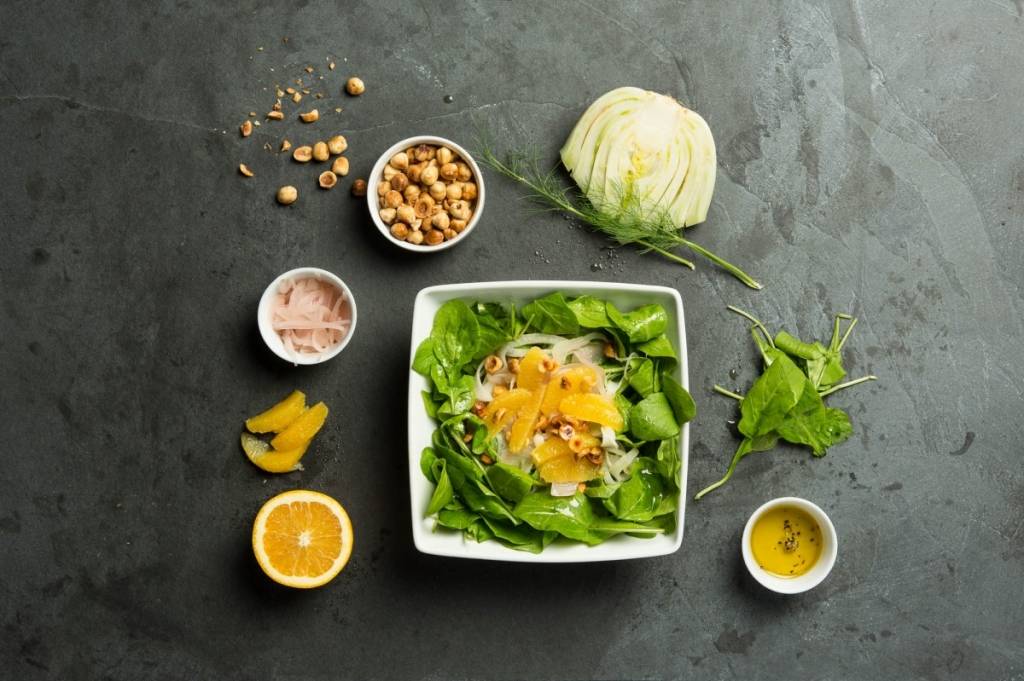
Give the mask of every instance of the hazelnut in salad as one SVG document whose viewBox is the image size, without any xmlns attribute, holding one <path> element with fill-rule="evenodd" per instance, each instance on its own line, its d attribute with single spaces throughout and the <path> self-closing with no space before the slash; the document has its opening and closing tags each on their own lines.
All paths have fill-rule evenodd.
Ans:
<svg viewBox="0 0 1024 681">
<path fill-rule="evenodd" d="M 416 245 L 435 246 L 458 238 L 467 228 L 477 208 L 478 182 L 469 164 L 456 152 L 444 145 L 418 144 L 395 153 L 385 165 L 377 187 L 378 215 L 394 238 Z"/>
</svg>

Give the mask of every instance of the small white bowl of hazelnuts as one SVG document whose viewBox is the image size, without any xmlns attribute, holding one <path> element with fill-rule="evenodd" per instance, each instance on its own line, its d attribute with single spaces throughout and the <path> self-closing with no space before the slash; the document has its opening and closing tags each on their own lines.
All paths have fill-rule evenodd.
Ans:
<svg viewBox="0 0 1024 681">
<path fill-rule="evenodd" d="M 479 167 L 465 149 L 450 140 L 441 137 L 424 135 L 409 138 L 396 143 L 379 158 L 371 171 L 367 185 L 367 202 L 372 219 L 381 233 L 391 242 L 404 249 L 422 253 L 444 250 L 463 240 L 474 228 L 483 210 L 485 197 L 483 180 Z"/>
</svg>

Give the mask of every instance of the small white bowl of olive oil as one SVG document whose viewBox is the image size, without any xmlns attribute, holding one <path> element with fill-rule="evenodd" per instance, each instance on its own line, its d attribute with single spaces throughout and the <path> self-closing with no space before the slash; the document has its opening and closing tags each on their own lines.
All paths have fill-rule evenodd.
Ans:
<svg viewBox="0 0 1024 681">
<path fill-rule="evenodd" d="M 767 502 L 755 510 L 746 524 L 742 538 L 742 554 L 748 571 L 763 586 L 778 593 L 793 594 L 805 592 L 820 584 L 830 572 L 836 560 L 838 543 L 835 527 L 822 509 L 810 501 L 795 497 L 782 497 Z"/>
</svg>

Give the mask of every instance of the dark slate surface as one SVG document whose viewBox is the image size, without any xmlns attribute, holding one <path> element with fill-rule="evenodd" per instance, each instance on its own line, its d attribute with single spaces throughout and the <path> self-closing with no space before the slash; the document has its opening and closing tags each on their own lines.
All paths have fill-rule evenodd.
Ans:
<svg viewBox="0 0 1024 681">
<path fill-rule="evenodd" d="M 582 679 L 586 678 L 1021 679 L 1024 674 L 1024 475 L 1021 471 L 1022 299 L 1024 28 L 1021 0 L 975 2 L 689 3 L 366 3 L 139 3 L 130 10 L 101 3 L 15 0 L 0 7 L 0 225 L 0 415 L 5 454 L 0 476 L 0 676 L 13 679 Z M 688 310 L 692 385 L 701 410 L 692 431 L 690 487 L 718 478 L 736 442 L 726 426 L 734 407 L 710 391 L 716 381 L 745 388 L 754 377 L 755 355 L 745 328 L 724 306 L 736 303 L 801 335 L 825 334 L 836 310 L 861 315 L 848 355 L 855 373 L 876 372 L 883 380 L 833 398 L 855 418 L 856 436 L 820 461 L 793 449 L 750 458 L 725 490 L 688 509 L 684 548 L 672 557 L 627 563 L 536 567 L 423 558 L 411 546 L 403 422 L 409 325 L 414 293 L 430 283 L 558 277 L 663 284 L 679 288 Z M 490 128 L 506 146 L 536 145 L 550 158 L 591 99 L 623 83 L 672 93 L 707 117 L 719 145 L 719 175 L 713 208 L 694 238 L 745 265 L 768 285 L 757 294 L 701 262 L 696 273 L 633 251 L 608 252 L 601 238 L 525 210 L 514 187 L 491 176 L 486 220 L 466 243 L 440 256 L 411 257 L 386 244 L 345 189 L 315 191 L 312 172 L 262 150 L 261 144 L 345 132 L 355 176 L 367 173 L 377 154 L 401 136 L 434 132 L 471 144 L 476 123 Z M 355 557 L 337 582 L 315 593 L 291 592 L 268 583 L 252 560 L 248 534 L 255 511 L 272 493 L 299 486 L 328 491 L 348 506 L 358 531 Z M 354 340 L 341 357 L 320 368 L 294 369 L 268 354 L 254 331 L 255 301 L 272 276 L 299 264 L 326 266 L 350 282 L 362 313 Z M 841 535 L 840 559 L 828 582 L 803 597 L 774 597 L 750 581 L 741 565 L 737 541 L 747 515 L 764 500 L 791 493 L 811 498 L 828 509 Z M 242 419 L 297 387 L 330 404 L 333 414 L 302 474 L 271 478 L 250 467 L 236 447 Z M 320 124 L 265 124 L 247 141 L 236 130 L 248 111 L 268 111 L 274 84 L 299 77 L 308 63 L 324 76 Z M 290 210 L 274 206 L 272 193 L 287 181 L 303 192 Z M 365 78 L 368 93 L 356 101 L 339 94 L 350 72 Z M 248 161 L 258 177 L 243 181 L 234 168 Z"/>
</svg>

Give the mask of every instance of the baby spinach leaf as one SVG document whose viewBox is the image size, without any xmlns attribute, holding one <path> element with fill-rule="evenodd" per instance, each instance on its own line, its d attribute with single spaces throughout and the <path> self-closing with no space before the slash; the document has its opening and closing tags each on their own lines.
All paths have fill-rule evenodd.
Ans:
<svg viewBox="0 0 1024 681">
<path fill-rule="evenodd" d="M 436 475 L 437 483 L 434 491 L 427 508 L 426 513 L 429 516 L 437 513 L 452 501 L 454 494 L 451 482 L 446 469 L 446 463 L 442 460 L 438 460 L 440 467 L 440 473 Z"/>
<path fill-rule="evenodd" d="M 532 527 L 542 531 L 555 531 L 568 538 L 594 545 L 602 542 L 605 538 L 591 531 L 591 526 L 596 520 L 590 503 L 586 496 L 580 493 L 570 497 L 553 497 L 545 491 L 529 493 L 517 504 L 513 511 L 515 516 Z"/>
<path fill-rule="evenodd" d="M 673 347 L 666 335 L 662 334 L 646 342 L 637 345 L 635 349 L 649 357 L 654 357 L 669 358 L 674 360 L 678 358 Z"/>
<path fill-rule="evenodd" d="M 464 509 L 443 509 L 438 512 L 437 519 L 437 524 L 444 527 L 459 530 L 465 530 L 476 522 L 481 519 L 479 515 L 468 510 Z"/>
<path fill-rule="evenodd" d="M 436 359 L 434 355 L 434 340 L 429 337 L 421 342 L 416 351 L 412 367 L 414 371 L 426 377 L 430 377 L 432 368 L 436 363 Z"/>
<path fill-rule="evenodd" d="M 680 427 L 676 420 L 669 402 L 664 393 L 660 392 L 651 394 L 635 405 L 630 411 L 629 420 L 630 432 L 640 440 L 646 441 L 661 440 L 675 436 L 680 432 Z"/>
<path fill-rule="evenodd" d="M 433 473 L 433 463 L 438 460 L 432 448 L 427 447 L 422 450 L 420 461 L 420 467 L 423 474 L 429 481 L 436 484 L 436 479 Z"/>
<path fill-rule="evenodd" d="M 476 316 L 465 302 L 458 300 L 451 300 L 443 304 L 436 313 L 430 338 L 433 340 L 433 352 L 436 359 L 446 370 L 457 370 L 472 359 L 478 345 L 480 331 Z"/>
<path fill-rule="evenodd" d="M 556 292 L 527 304 L 522 310 L 522 315 L 529 320 L 532 327 L 542 333 L 576 335 L 579 331 L 579 324 L 575 314 L 560 292 Z"/>
<path fill-rule="evenodd" d="M 465 529 L 465 535 L 479 543 L 493 539 L 495 535 L 486 524 L 484 518 L 480 518 Z"/>
<path fill-rule="evenodd" d="M 667 314 L 661 305 L 653 304 L 640 307 L 626 314 L 622 314 L 612 303 L 606 303 L 606 312 L 611 322 L 626 333 L 631 343 L 642 343 L 651 340 L 664 333 L 667 326 Z"/>
<path fill-rule="evenodd" d="M 663 373 L 661 382 L 662 388 L 672 408 L 677 423 L 681 425 L 690 421 L 696 416 L 697 409 L 694 401 L 690 393 L 668 373 Z"/>
<path fill-rule="evenodd" d="M 428 391 L 421 391 L 421 397 L 425 412 L 426 412 L 429 418 L 433 419 L 437 419 L 437 405 L 434 401 L 430 392 Z"/>
<path fill-rule="evenodd" d="M 737 427 L 741 433 L 751 438 L 771 432 L 784 420 L 787 414 L 797 403 L 808 379 L 786 354 L 779 354 L 765 372 L 755 382 L 741 402 L 741 419 Z"/>
<path fill-rule="evenodd" d="M 620 484 L 614 494 L 603 501 L 604 507 L 618 519 L 632 521 L 645 522 L 655 517 L 664 493 L 662 479 L 658 473 L 655 461 L 645 457 L 640 457 L 631 465 L 629 478 Z"/>
<path fill-rule="evenodd" d="M 826 408 L 815 387 L 808 381 L 800 401 L 789 415 L 777 428 L 778 435 L 790 443 L 808 445 L 816 456 L 823 456 L 829 447 L 845 440 L 853 433 L 848 414 L 838 409 Z"/>
<path fill-rule="evenodd" d="M 679 456 L 679 440 L 677 436 L 660 441 L 656 453 L 656 466 L 662 478 L 670 484 L 674 489 L 678 489 L 679 485 L 681 465 L 681 460 Z"/>
<path fill-rule="evenodd" d="M 628 380 L 628 384 L 643 397 L 645 397 L 658 390 L 657 378 L 655 372 L 654 364 L 650 359 L 642 358 L 634 358 L 630 363 L 630 367 Z"/>
<path fill-rule="evenodd" d="M 584 492 L 587 497 L 598 499 L 608 499 L 614 494 L 621 483 L 607 483 L 600 479 L 588 483 Z"/>
<path fill-rule="evenodd" d="M 614 398 L 614 402 L 622 418 L 624 423 L 629 423 L 630 415 L 633 405 L 626 397 L 621 394 L 616 394 Z"/>
<path fill-rule="evenodd" d="M 612 325 L 606 313 L 605 302 L 588 295 L 583 295 L 568 302 L 568 306 L 574 314 L 580 327 L 595 329 L 602 329 Z"/>
<path fill-rule="evenodd" d="M 453 383 L 448 384 L 444 393 L 447 399 L 437 410 L 437 415 L 442 418 L 463 414 L 469 410 L 475 402 L 474 383 L 473 377 L 463 374 Z"/>
<path fill-rule="evenodd" d="M 511 548 L 527 551 L 533 553 L 540 553 L 544 547 L 544 537 L 543 533 L 525 524 L 514 525 L 484 517 L 482 520 L 495 537 Z"/>
<path fill-rule="evenodd" d="M 485 473 L 485 478 L 495 492 L 503 498 L 513 503 L 518 503 L 536 484 L 533 478 L 519 468 L 499 462 L 488 467 Z"/>
</svg>

